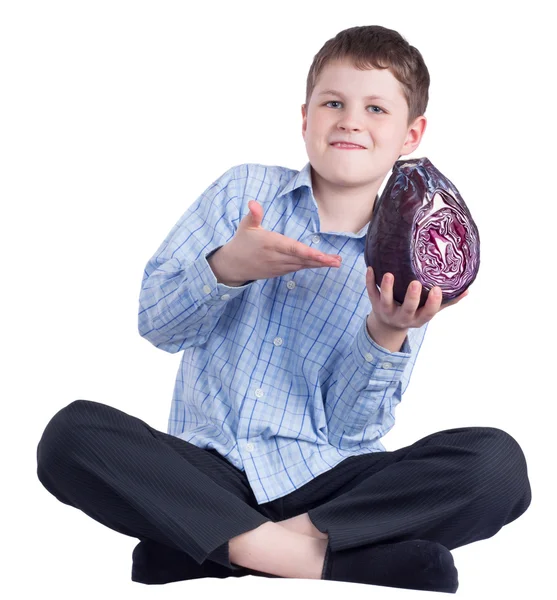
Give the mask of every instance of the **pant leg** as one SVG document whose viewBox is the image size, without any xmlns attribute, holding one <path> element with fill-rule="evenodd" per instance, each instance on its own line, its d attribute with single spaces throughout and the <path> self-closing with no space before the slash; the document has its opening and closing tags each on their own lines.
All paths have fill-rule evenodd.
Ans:
<svg viewBox="0 0 557 600">
<path fill-rule="evenodd" d="M 46 427 L 37 448 L 37 474 L 43 486 L 60 501 L 76 508 L 111 529 L 136 538 L 153 540 L 188 554 L 199 564 L 208 559 L 232 569 L 237 568 L 230 563 L 228 540 L 272 520 L 254 508 L 257 504 L 244 473 L 214 453 L 154 429 L 144 422 L 117 409 L 97 402 L 76 400 L 56 413 Z"/>
<path fill-rule="evenodd" d="M 502 430 L 488 427 L 470 427 L 443 431 L 426 437 L 410 446 L 391 452 L 380 452 L 349 458 L 283 499 L 284 518 L 306 512 L 316 528 L 329 534 L 331 549 L 338 550 L 374 543 L 383 543 L 414 539 L 423 539 L 440 542 L 450 550 L 492 536 L 526 511 L 532 499 L 524 454 L 516 440 Z"/>
</svg>

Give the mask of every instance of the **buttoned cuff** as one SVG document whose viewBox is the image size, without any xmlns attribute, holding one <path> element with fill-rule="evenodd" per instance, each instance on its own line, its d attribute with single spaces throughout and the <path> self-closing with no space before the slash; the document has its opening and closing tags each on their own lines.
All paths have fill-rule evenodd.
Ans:
<svg viewBox="0 0 557 600">
<path fill-rule="evenodd" d="M 219 246 L 205 255 L 201 255 L 197 260 L 190 264 L 184 269 L 189 285 L 189 290 L 192 298 L 197 305 L 215 303 L 229 300 L 238 296 L 256 280 L 247 281 L 244 285 L 236 287 L 231 287 L 218 282 L 208 262 L 208 258 L 223 246 Z"/>
<path fill-rule="evenodd" d="M 356 337 L 355 344 L 355 358 L 360 369 L 370 378 L 377 380 L 396 380 L 401 376 L 411 356 L 411 348 L 407 335 L 399 352 L 391 352 L 387 349 L 377 344 L 371 337 L 367 329 L 367 317 L 366 317 Z"/>
</svg>

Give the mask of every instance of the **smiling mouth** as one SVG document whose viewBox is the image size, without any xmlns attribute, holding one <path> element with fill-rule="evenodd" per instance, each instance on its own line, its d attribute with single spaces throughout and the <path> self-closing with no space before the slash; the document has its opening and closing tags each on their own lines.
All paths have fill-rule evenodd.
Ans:
<svg viewBox="0 0 557 600">
<path fill-rule="evenodd" d="M 331 144 L 331 146 L 338 149 L 355 150 L 364 150 L 365 148 L 361 146 L 351 144 L 341 143 L 334 143 L 336 144 Z"/>
</svg>

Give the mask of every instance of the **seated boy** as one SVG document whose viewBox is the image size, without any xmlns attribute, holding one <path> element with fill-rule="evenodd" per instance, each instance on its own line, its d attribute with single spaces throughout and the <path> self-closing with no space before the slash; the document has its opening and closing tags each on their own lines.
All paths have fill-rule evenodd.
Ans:
<svg viewBox="0 0 557 600">
<path fill-rule="evenodd" d="M 436 432 L 406 447 L 387 453 L 380 439 L 394 426 L 394 413 L 408 385 L 429 321 L 442 309 L 458 303 L 467 293 L 441 307 L 440 289 L 431 289 L 426 305 L 419 309 L 420 284 L 409 286 L 403 305 L 393 302 L 391 274 L 376 282 L 372 271 L 366 272 L 363 254 L 366 234 L 379 188 L 397 160 L 417 150 L 426 127 L 429 75 L 421 54 L 394 30 L 376 26 L 349 28 L 327 42 L 315 57 L 309 73 L 301 128 L 310 161 L 302 170 L 243 163 L 226 171 L 189 207 L 146 266 L 140 296 L 139 327 L 141 335 L 163 351 L 183 352 L 166 434 L 108 405 L 78 399 L 57 413 L 47 426 L 38 447 L 38 477 L 52 494 L 112 529 L 141 540 L 133 554 L 132 580 L 147 583 L 246 575 L 324 579 L 455 593 L 458 576 L 450 550 L 492 536 L 527 510 L 531 497 L 525 459 L 519 444 L 505 431 L 489 427 L 467 427 Z"/>
</svg>

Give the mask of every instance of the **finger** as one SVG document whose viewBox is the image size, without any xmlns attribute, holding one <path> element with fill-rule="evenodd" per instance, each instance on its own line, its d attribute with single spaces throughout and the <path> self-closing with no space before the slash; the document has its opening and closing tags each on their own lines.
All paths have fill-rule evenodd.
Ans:
<svg viewBox="0 0 557 600">
<path fill-rule="evenodd" d="M 372 307 L 380 301 L 380 294 L 377 288 L 375 279 L 375 275 L 372 267 L 366 270 L 366 285 L 372 306 Z"/>
<path fill-rule="evenodd" d="M 392 309 L 393 303 L 393 295 L 394 279 L 394 275 L 388 272 L 383 275 L 381 286 L 381 298 L 380 300 L 386 309 Z"/>
<path fill-rule="evenodd" d="M 306 251 L 302 253 L 302 258 L 309 258 L 312 262 L 316 262 L 321 265 L 330 266 L 339 266 L 342 261 L 342 257 L 340 255 L 330 254 L 326 254 L 320 251 L 310 247 L 302 245 Z"/>
<path fill-rule="evenodd" d="M 465 297 L 468 295 L 468 290 L 464 290 L 466 291 L 464 292 L 456 298 L 447 302 L 441 306 L 439 310 L 443 310 L 445 308 L 449 306 L 451 306 L 459 302 Z"/>
<path fill-rule="evenodd" d="M 342 259 L 339 255 L 329 255 L 304 244 L 300 242 L 293 245 L 289 244 L 284 247 L 285 253 L 296 256 L 301 262 L 302 266 L 315 267 L 323 266 L 328 267 L 339 267 Z"/>
<path fill-rule="evenodd" d="M 333 267 L 338 268 L 341 266 L 342 260 L 340 256 L 334 255 L 325 255 L 321 254 L 312 257 L 311 262 L 311 266 L 324 267 Z"/>
<path fill-rule="evenodd" d="M 420 314 L 420 318 L 424 323 L 432 318 L 439 312 L 441 305 L 443 297 L 442 296 L 442 291 L 439 286 L 435 286 L 431 288 L 427 296 L 426 302 L 422 308 L 422 313 Z"/>
<path fill-rule="evenodd" d="M 408 320 L 412 320 L 414 317 L 420 301 L 422 286 L 419 281 L 415 280 L 410 283 L 407 289 L 403 303 L 401 307 L 402 312 Z"/>
<path fill-rule="evenodd" d="M 416 311 L 414 318 L 414 325 L 411 327 L 420 327 L 432 319 L 440 310 L 442 299 L 442 292 L 440 286 L 435 286 L 430 289 L 427 295 L 426 301 L 423 306 Z M 418 305 L 419 307 L 419 300 Z"/>
</svg>

